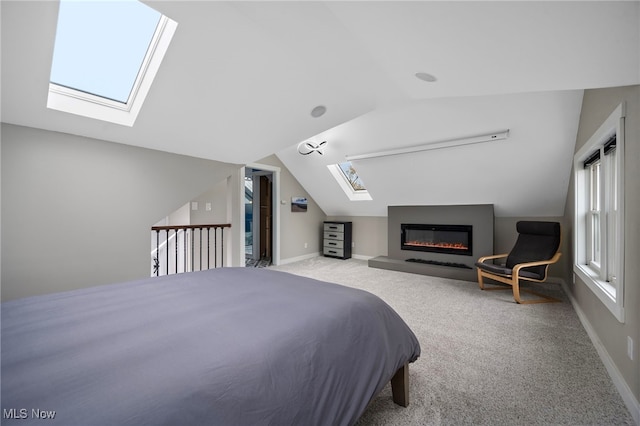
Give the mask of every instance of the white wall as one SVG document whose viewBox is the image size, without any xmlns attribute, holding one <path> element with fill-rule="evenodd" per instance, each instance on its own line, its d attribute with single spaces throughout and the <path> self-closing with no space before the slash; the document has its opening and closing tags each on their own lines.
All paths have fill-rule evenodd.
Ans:
<svg viewBox="0 0 640 426">
<path fill-rule="evenodd" d="M 148 277 L 150 268 L 149 243 L 150 227 L 168 214 L 233 173 L 241 166 L 167 153 L 65 134 L 12 125 L 2 123 L 2 194 L 2 300 Z"/>
</svg>

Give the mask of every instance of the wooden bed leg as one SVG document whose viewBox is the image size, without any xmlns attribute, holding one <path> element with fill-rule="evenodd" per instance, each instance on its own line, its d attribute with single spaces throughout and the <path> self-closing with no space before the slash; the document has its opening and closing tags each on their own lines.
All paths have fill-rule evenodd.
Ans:
<svg viewBox="0 0 640 426">
<path fill-rule="evenodd" d="M 397 404 L 406 408 L 409 404 L 409 366 L 410 365 L 406 364 L 400 368 L 399 368 L 391 380 L 393 402 Z"/>
</svg>

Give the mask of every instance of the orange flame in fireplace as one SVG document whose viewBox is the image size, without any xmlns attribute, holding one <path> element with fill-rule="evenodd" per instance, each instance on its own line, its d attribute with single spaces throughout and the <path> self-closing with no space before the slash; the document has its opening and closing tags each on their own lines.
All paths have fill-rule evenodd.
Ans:
<svg viewBox="0 0 640 426">
<path fill-rule="evenodd" d="M 436 243 L 415 240 L 413 241 L 409 241 L 405 242 L 405 245 L 419 247 L 443 248 L 451 249 L 464 250 L 468 250 L 468 246 L 463 243 L 450 243 L 440 242 Z"/>
</svg>

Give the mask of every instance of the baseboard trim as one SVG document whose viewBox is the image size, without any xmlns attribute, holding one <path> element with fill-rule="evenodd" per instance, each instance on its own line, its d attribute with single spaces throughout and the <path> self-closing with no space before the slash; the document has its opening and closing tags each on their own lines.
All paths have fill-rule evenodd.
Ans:
<svg viewBox="0 0 640 426">
<path fill-rule="evenodd" d="M 309 259 L 322 256 L 322 253 L 316 252 L 317 253 L 312 253 L 300 256 L 285 259 L 281 259 L 279 265 L 283 265 Z M 369 256 L 354 254 L 352 254 L 352 258 L 367 261 L 375 256 Z"/>
<path fill-rule="evenodd" d="M 615 364 L 582 310 L 563 279 L 560 284 L 567 295 L 589 337 L 593 344 L 614 384 L 635 421 L 636 425 L 640 426 L 640 404 L 633 393 Z"/>
<path fill-rule="evenodd" d="M 322 254 L 319 252 L 316 252 L 308 254 L 294 257 L 291 258 L 281 259 L 279 265 L 283 265 L 296 262 L 305 260 L 320 256 Z"/>
<path fill-rule="evenodd" d="M 368 261 L 368 260 L 373 258 L 375 256 L 369 256 L 354 254 L 352 254 L 352 258 L 360 260 Z"/>
</svg>

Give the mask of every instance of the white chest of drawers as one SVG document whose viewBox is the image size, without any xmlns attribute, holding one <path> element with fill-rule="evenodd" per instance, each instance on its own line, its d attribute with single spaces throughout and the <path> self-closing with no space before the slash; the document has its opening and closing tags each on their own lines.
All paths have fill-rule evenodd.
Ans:
<svg viewBox="0 0 640 426">
<path fill-rule="evenodd" d="M 323 252 L 324 256 L 345 259 L 351 258 L 352 250 L 352 222 L 325 221 L 323 227 L 324 236 L 323 239 Z"/>
</svg>

